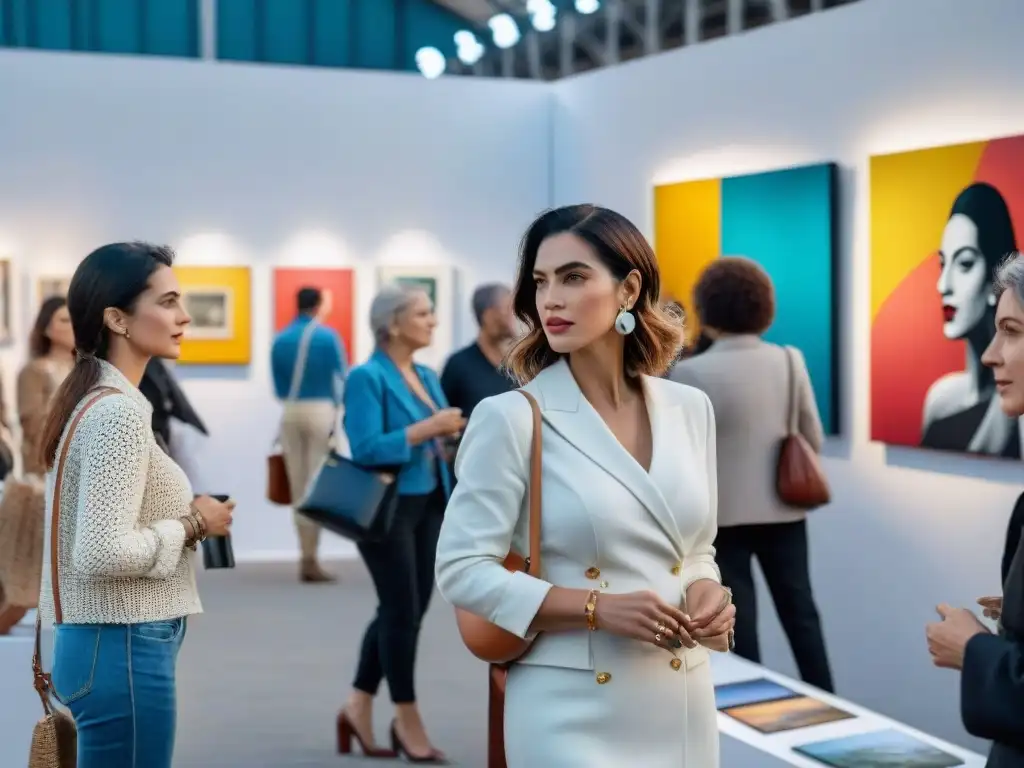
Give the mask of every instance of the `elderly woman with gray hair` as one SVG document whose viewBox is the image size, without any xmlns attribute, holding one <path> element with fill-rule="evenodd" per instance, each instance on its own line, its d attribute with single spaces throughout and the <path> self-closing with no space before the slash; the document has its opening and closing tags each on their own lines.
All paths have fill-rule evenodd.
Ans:
<svg viewBox="0 0 1024 768">
<path fill-rule="evenodd" d="M 447 458 L 447 441 L 458 436 L 466 423 L 459 408 L 449 408 L 435 371 L 413 361 L 413 354 L 431 343 L 436 320 L 429 297 L 421 289 L 388 285 L 374 298 L 369 316 L 377 347 L 367 362 L 350 371 L 344 395 L 344 423 L 354 461 L 365 466 L 402 466 L 398 476 L 399 508 L 391 531 L 384 541 L 358 544 L 380 599 L 377 613 L 366 629 L 351 695 L 338 717 L 338 750 L 349 753 L 353 738 L 367 757 L 405 757 L 412 763 L 447 764 L 442 754 L 431 745 L 417 707 L 414 686 L 414 664 L 420 626 L 434 587 L 435 552 L 443 515 L 452 484 Z M 391 750 L 377 747 L 373 736 L 372 705 L 382 679 L 386 679 L 397 712 L 390 732 Z"/>
</svg>

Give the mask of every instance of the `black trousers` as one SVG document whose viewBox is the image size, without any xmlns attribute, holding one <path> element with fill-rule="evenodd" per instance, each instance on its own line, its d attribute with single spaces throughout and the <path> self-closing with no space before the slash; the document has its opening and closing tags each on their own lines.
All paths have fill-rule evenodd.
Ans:
<svg viewBox="0 0 1024 768">
<path fill-rule="evenodd" d="M 415 702 L 414 669 L 421 624 L 433 592 L 436 549 L 446 501 L 439 482 L 438 490 L 428 495 L 406 495 L 400 497 L 394 523 L 388 537 L 380 542 L 358 544 L 358 548 L 374 582 L 379 601 L 377 613 L 365 630 L 354 685 L 356 689 L 374 695 L 385 678 L 394 704 Z"/>
<path fill-rule="evenodd" d="M 810 580 L 806 521 L 788 523 L 731 526 L 720 528 L 715 543 L 717 558 L 724 584 L 732 589 L 737 612 L 735 635 L 735 654 L 760 664 L 760 652 L 757 628 L 757 609 L 752 560 L 756 556 L 766 581 L 782 626 L 791 646 L 801 677 L 806 682 L 828 692 L 834 689 L 818 611 L 814 601 Z"/>
</svg>

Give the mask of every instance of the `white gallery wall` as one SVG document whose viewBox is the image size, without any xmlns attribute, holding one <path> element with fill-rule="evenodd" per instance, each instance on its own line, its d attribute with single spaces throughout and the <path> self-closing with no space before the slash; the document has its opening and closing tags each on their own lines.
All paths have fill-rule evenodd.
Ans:
<svg viewBox="0 0 1024 768">
<path fill-rule="evenodd" d="M 357 270 L 354 323 L 358 336 L 353 358 L 362 362 L 373 348 L 366 320 L 379 264 L 442 264 L 458 269 L 451 334 L 457 344 L 475 335 L 468 294 L 482 280 L 511 280 L 518 238 L 532 217 L 549 203 L 549 91 L 543 83 L 455 78 L 429 82 L 417 75 L 157 60 L 151 58 L 0 51 L 0 153 L 0 254 L 15 261 L 14 346 L 0 350 L 5 392 L 13 399 L 13 379 L 25 356 L 27 335 L 36 305 L 32 279 L 41 274 L 70 274 L 89 249 L 106 242 L 137 238 L 175 245 L 182 264 L 252 266 L 252 363 L 247 366 L 178 366 L 183 385 L 211 432 L 209 439 L 187 434 L 189 470 L 197 490 L 232 494 L 239 502 L 233 538 L 238 558 L 298 558 L 290 512 L 264 502 L 265 464 L 281 411 L 272 396 L 268 357 L 273 330 L 272 266 L 354 266 Z M 327 534 L 322 549 L 327 556 L 354 552 L 347 542 Z"/>
<path fill-rule="evenodd" d="M 841 165 L 841 395 L 843 434 L 826 448 L 835 501 L 829 508 L 814 513 L 810 522 L 813 577 L 840 694 L 940 736 L 979 750 L 984 745 L 965 734 L 958 715 L 958 676 L 931 667 L 923 631 L 939 601 L 970 606 L 979 595 L 1000 594 L 999 564 L 1009 512 L 1024 483 L 1024 467 L 1011 463 L 890 448 L 869 442 L 869 268 L 868 155 L 1024 133 L 1023 3 L 1018 0 L 863 0 L 834 10 L 557 82 L 553 148 L 555 204 L 590 201 L 618 209 L 653 236 L 652 186 L 656 183 L 725 176 L 835 160 Z M 762 589 L 762 643 L 765 662 L 783 672 L 796 671 L 766 595 Z"/>
</svg>

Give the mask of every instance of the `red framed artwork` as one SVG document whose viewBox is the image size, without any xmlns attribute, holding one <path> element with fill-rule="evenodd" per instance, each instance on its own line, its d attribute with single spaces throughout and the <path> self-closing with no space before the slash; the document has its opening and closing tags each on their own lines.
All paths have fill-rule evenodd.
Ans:
<svg viewBox="0 0 1024 768">
<path fill-rule="evenodd" d="M 277 333 L 294 320 L 297 312 L 296 299 L 299 290 L 305 287 L 317 288 L 330 295 L 330 312 L 323 320 L 324 324 L 336 330 L 343 339 L 350 364 L 354 356 L 353 314 L 354 294 L 354 273 L 352 269 L 329 268 L 279 268 L 274 270 L 274 328 Z"/>
</svg>

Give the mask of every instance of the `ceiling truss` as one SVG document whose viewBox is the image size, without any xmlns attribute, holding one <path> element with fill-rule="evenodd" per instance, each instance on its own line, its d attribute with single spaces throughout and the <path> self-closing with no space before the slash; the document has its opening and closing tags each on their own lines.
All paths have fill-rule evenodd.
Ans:
<svg viewBox="0 0 1024 768">
<path fill-rule="evenodd" d="M 474 65 L 466 65 L 456 60 L 449 62 L 448 72 L 452 74 L 551 80 L 723 36 L 737 34 L 750 29 L 852 2 L 857 0 L 602 0 L 600 9 L 594 15 L 560 12 L 556 26 L 551 32 L 541 33 L 531 28 L 527 19 L 521 16 L 522 39 L 517 45 L 503 50 L 490 47 L 482 59 Z M 504 10 L 512 12 L 519 0 L 437 0 L 455 9 L 456 3 L 476 7 L 477 18 Z M 476 31 L 482 42 L 489 39 L 484 20 Z"/>
</svg>

